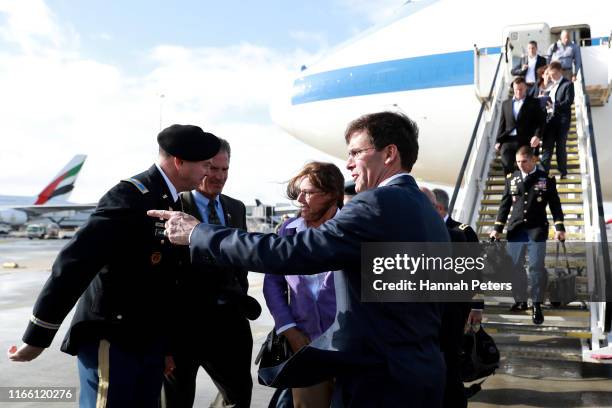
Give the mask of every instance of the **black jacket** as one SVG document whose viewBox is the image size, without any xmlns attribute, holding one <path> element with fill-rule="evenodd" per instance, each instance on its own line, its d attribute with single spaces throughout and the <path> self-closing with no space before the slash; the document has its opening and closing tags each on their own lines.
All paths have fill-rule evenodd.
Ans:
<svg viewBox="0 0 612 408">
<path fill-rule="evenodd" d="M 448 216 L 445 223 L 449 231 L 459 231 L 463 236 L 464 240 L 458 240 L 458 242 L 471 242 L 478 243 L 479 241 L 478 237 L 476 233 L 470 225 L 461 223 L 455 220 Z M 451 239 L 452 241 L 452 234 Z"/>
<path fill-rule="evenodd" d="M 548 176 L 543 170 L 537 169 L 523 180 L 521 172 L 517 170 L 507 176 L 503 195 L 494 228 L 498 232 L 502 232 L 510 213 L 507 229 L 509 234 L 516 228 L 522 227 L 527 229 L 532 239 L 540 241 L 547 238 L 549 225 L 546 212 L 546 206 L 549 205 L 557 231 L 565 231 L 563 223 L 564 218 L 554 176 Z"/>
<path fill-rule="evenodd" d="M 565 122 L 569 123 L 571 116 L 571 105 L 573 104 L 575 95 L 573 82 L 563 77 L 555 93 L 554 113 L 549 122 Z"/>
<path fill-rule="evenodd" d="M 187 322 L 182 326 L 193 328 L 193 319 L 195 315 L 200 316 L 214 306 L 228 304 L 244 317 L 253 319 L 260 315 L 261 308 L 256 300 L 247 295 L 249 285 L 247 275 L 248 271 L 244 268 L 211 266 L 206 268 L 193 266 L 184 270 L 179 283 L 179 294 L 182 313 L 180 320 Z M 221 194 L 220 199 L 226 224 L 229 227 L 246 231 L 246 208 L 242 202 L 225 195 Z M 203 218 L 191 192 L 180 193 L 184 212 L 192 215 L 201 221 Z M 189 249 L 184 247 L 184 255 L 189 263 Z"/>
<path fill-rule="evenodd" d="M 233 229 L 199 224 L 193 232 L 190 246 L 192 261 L 203 266 L 213 264 L 241 266 L 249 270 L 281 275 L 288 270 L 295 274 L 311 274 L 333 270 L 336 290 L 337 314 L 333 325 L 321 336 L 303 348 L 283 365 L 259 370 L 260 379 L 267 385 L 282 387 L 305 387 L 335 376 L 337 391 L 346 405 L 372 406 L 399 406 L 432 407 L 441 405 L 445 368 L 439 349 L 440 305 L 430 302 L 362 302 L 361 248 L 363 242 L 448 242 L 448 232 L 443 222 L 411 176 L 406 175 L 393 179 L 388 185 L 359 193 L 332 219 L 317 228 L 310 228 L 291 237 L 279 237 L 272 234 L 249 234 Z M 373 377 L 377 387 L 371 387 Z"/>
<path fill-rule="evenodd" d="M 516 120 L 514 119 L 513 108 L 513 99 L 511 98 L 503 102 L 502 107 L 501 119 L 496 142 L 501 143 L 516 140 L 519 146 L 529 145 L 532 137 L 535 136 L 542 138 L 543 133 L 546 122 L 546 116 L 544 111 L 542 110 L 538 101 L 530 96 L 526 96 Z M 516 127 L 517 132 L 516 136 L 509 135 Z"/>
<path fill-rule="evenodd" d="M 445 222 L 452 242 L 457 242 L 474 243 L 475 246 L 479 241 L 478 236 L 470 225 L 461 223 L 455 220 L 448 216 Z M 470 304 L 472 309 L 484 309 L 484 301 L 475 301 Z M 474 257 L 479 256 L 479 248 L 474 247 Z"/>
<path fill-rule="evenodd" d="M 528 58 L 529 57 L 525 56 L 520 59 L 520 61 L 511 71 L 512 75 L 525 77 L 527 73 L 527 69 L 522 69 L 523 65 L 528 64 Z M 538 69 L 546 65 L 547 65 L 546 58 L 539 55 L 537 55 L 536 63 L 535 67 L 536 77 L 536 84 L 540 80 L 540 76 L 538 74 Z"/>
<path fill-rule="evenodd" d="M 149 170 L 117 184 L 101 198 L 96 209 L 87 222 L 60 252 L 53 265 L 51 274 L 37 299 L 30 322 L 23 337 L 24 343 L 42 347 L 48 347 L 65 317 L 80 297 L 72 323 L 62 345 L 62 351 L 75 355 L 83 343 L 104 339 L 135 349 L 145 349 L 147 345 L 161 345 L 169 351 L 170 319 L 180 252 L 163 237 L 164 222 L 146 216 L 148 209 L 177 209 L 163 177 L 154 165 Z"/>
</svg>

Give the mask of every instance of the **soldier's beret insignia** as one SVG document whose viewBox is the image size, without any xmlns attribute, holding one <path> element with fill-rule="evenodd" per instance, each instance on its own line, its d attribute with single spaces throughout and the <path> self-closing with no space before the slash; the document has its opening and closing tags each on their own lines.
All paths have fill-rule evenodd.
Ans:
<svg viewBox="0 0 612 408">
<path fill-rule="evenodd" d="M 161 262 L 162 256 L 163 255 L 159 252 L 153 252 L 151 256 L 151 264 L 154 265 L 155 265 Z"/>
</svg>

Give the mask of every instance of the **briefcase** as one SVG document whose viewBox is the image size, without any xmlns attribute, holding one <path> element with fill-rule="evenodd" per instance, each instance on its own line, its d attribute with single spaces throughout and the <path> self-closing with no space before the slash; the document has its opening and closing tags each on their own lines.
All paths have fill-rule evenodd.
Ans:
<svg viewBox="0 0 612 408">
<path fill-rule="evenodd" d="M 552 304 L 556 306 L 563 304 L 568 304 L 576 299 L 576 274 L 573 274 L 570 267 L 565 242 L 557 242 L 555 262 L 555 266 L 548 286 L 549 298 Z M 563 249 L 565 261 L 565 268 L 560 263 L 560 247 L 564 248 Z"/>
</svg>

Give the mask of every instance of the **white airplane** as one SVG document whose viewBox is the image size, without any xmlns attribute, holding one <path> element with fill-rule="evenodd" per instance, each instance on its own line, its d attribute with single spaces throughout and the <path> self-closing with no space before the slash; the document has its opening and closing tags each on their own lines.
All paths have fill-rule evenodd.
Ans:
<svg viewBox="0 0 612 408">
<path fill-rule="evenodd" d="M 74 187 L 77 177 L 86 159 L 87 155 L 75 155 L 68 163 L 38 195 L 32 204 L 33 197 L 7 196 L 0 196 L 0 224 L 8 225 L 12 227 L 16 227 L 24 224 L 33 217 L 69 211 L 81 211 L 94 209 L 97 204 L 76 204 L 68 202 L 67 200 Z"/>
<path fill-rule="evenodd" d="M 327 56 L 303 69 L 286 94 L 281 96 L 271 107 L 272 119 L 293 136 L 318 149 L 343 159 L 346 155 L 343 132 L 348 122 L 365 113 L 384 110 L 401 110 L 418 123 L 420 130 L 420 152 L 413 174 L 423 180 L 449 186 L 454 185 L 474 127 L 481 103 L 474 93 L 475 84 L 488 91 L 495 68 L 480 72 L 480 79 L 475 76 L 474 46 L 494 57 L 499 56 L 508 36 L 512 41 L 526 45 L 526 39 L 537 39 L 539 52 L 542 56 L 563 29 L 568 29 L 576 40 L 591 39 L 593 44 L 609 43 L 612 30 L 612 3 L 608 1 L 520 0 L 501 2 L 486 0 L 423 0 L 404 4 L 391 23 L 371 29 L 331 51 Z M 600 172 L 602 176 L 612 174 L 612 150 L 609 138 L 612 132 L 612 102 L 592 109 Z M 583 60 L 586 85 L 599 84 L 609 89 L 612 79 L 612 52 L 603 60 L 583 47 Z M 602 183 L 605 200 L 612 200 L 612 184 L 607 180 Z M 516 46 L 512 52 L 516 58 L 526 51 Z"/>
</svg>

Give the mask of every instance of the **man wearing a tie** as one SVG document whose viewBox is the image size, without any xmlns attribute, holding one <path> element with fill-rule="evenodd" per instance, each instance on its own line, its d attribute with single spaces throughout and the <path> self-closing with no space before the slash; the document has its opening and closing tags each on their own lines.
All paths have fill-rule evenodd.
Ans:
<svg viewBox="0 0 612 408">
<path fill-rule="evenodd" d="M 524 77 L 517 77 L 513 83 L 514 96 L 503 102 L 499 129 L 495 146 L 495 150 L 500 151 L 504 174 L 512 173 L 515 169 L 515 156 L 518 149 L 523 146 L 539 147 L 546 121 L 545 112 L 541 109 L 537 100 L 527 95 L 527 86 Z"/>
<path fill-rule="evenodd" d="M 257 301 L 247 295 L 248 288 L 247 271 L 240 268 L 211 267 L 206 270 L 192 267 L 184 271 L 179 284 L 178 338 L 180 346 L 174 356 L 176 367 L 172 375 L 166 378 L 164 386 L 166 407 L 192 407 L 194 402 L 197 373 L 200 367 L 204 368 L 220 391 L 211 406 L 216 407 L 230 406 L 237 407 L 249 407 L 252 393 L 251 362 L 253 340 L 248 319 L 255 320 L 262 310 Z M 229 143 L 222 139 L 219 151 L 211 160 L 211 166 L 207 176 L 195 190 L 181 194 L 183 210 L 205 223 L 232 227 L 246 230 L 246 209 L 242 202 L 221 193 L 227 180 L 231 152 Z M 184 256 L 188 261 L 190 255 L 186 249 Z"/>
</svg>

